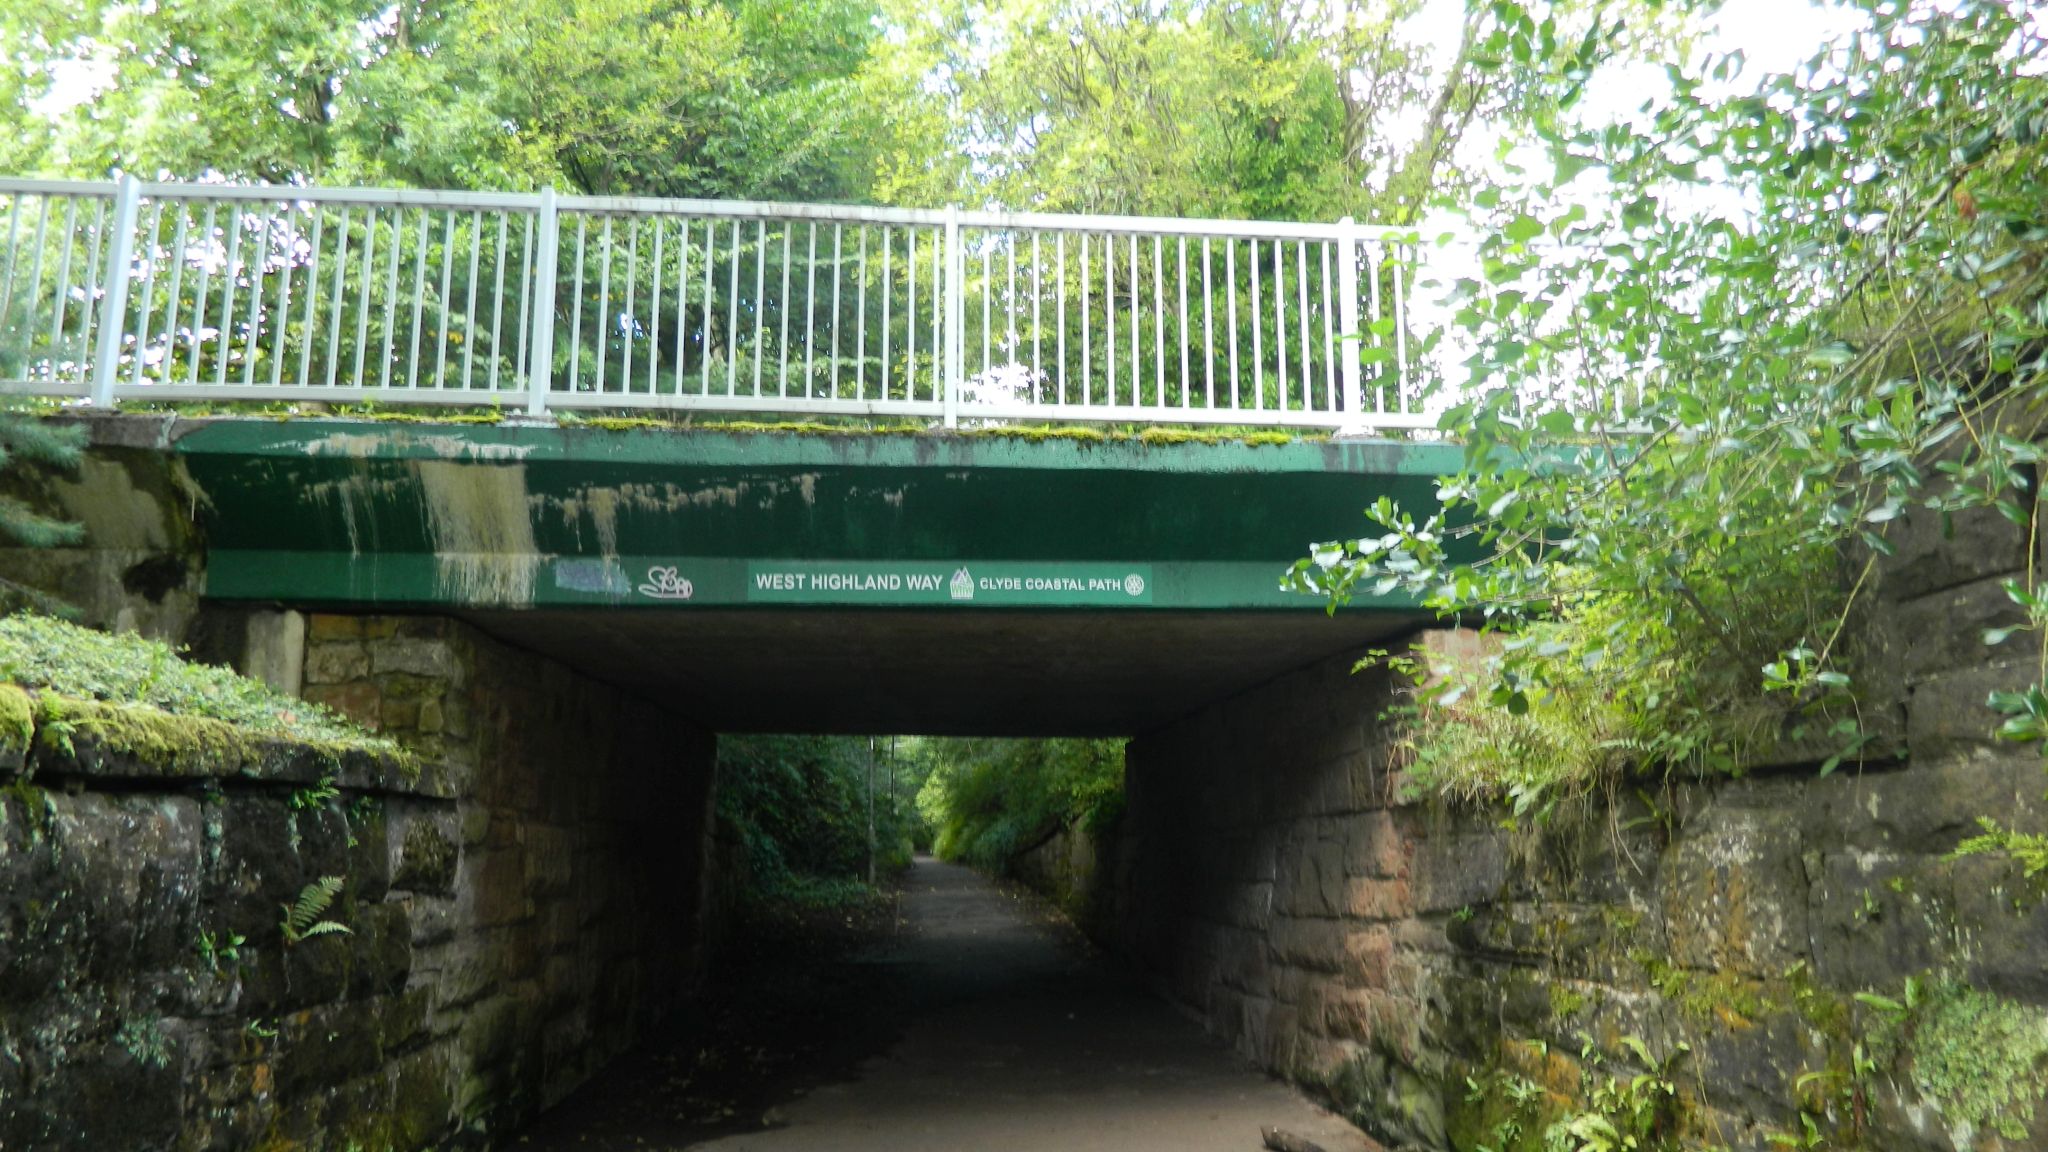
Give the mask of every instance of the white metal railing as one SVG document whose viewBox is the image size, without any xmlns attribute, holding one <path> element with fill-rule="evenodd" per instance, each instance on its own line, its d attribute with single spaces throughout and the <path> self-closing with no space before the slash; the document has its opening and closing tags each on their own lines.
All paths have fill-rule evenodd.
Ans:
<svg viewBox="0 0 2048 1152">
<path fill-rule="evenodd" d="M 1414 253 L 1400 234 L 1353 224 L 1292 224 L 601 197 L 143 183 L 131 178 L 111 183 L 0 179 L 0 389 L 91 400 L 276 400 L 521 406 L 533 413 L 575 408 L 663 408 L 962 419 L 1034 419 L 1317 426 L 1361 431 L 1428 426 L 1408 323 Z"/>
</svg>

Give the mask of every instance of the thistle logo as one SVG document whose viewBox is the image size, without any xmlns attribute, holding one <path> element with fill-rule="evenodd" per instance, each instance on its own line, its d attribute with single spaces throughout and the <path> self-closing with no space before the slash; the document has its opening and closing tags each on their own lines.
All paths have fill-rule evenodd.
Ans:
<svg viewBox="0 0 2048 1152">
<path fill-rule="evenodd" d="M 963 567 L 953 574 L 950 581 L 950 595 L 953 600 L 960 601 L 973 599 L 975 590 L 974 580 L 967 568 Z"/>
<path fill-rule="evenodd" d="M 1142 595 L 1146 586 L 1143 576 L 1137 573 L 1128 574 L 1123 582 L 1124 591 L 1131 597 L 1137 597 Z"/>
</svg>

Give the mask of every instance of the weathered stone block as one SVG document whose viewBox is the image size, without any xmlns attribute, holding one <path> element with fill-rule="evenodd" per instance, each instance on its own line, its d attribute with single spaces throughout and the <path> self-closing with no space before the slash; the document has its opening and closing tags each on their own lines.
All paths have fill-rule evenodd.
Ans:
<svg viewBox="0 0 2048 1152">
<path fill-rule="evenodd" d="M 346 821 L 347 833 L 346 851 L 347 855 L 346 873 L 356 900 L 375 903 L 384 899 L 390 887 L 392 850 L 388 842 L 389 825 L 386 804 L 371 798 L 359 796 L 346 799 L 341 810 Z"/>
<path fill-rule="evenodd" d="M 1494 900 L 1507 882 L 1507 853 L 1504 838 L 1495 830 L 1475 832 L 1437 831 L 1422 838 L 1416 846 L 1410 872 L 1412 896 L 1416 913 L 1450 912 Z"/>
<path fill-rule="evenodd" d="M 106 1021 L 101 1028 L 58 1047 L 35 1046 L 24 1052 L 18 1046 L 2 1064 L 26 1069 L 30 1078 L 0 1102 L 0 1145 L 10 1149 L 89 1149 L 166 1148 L 175 1146 L 179 1122 L 181 1060 L 168 1035 L 147 1021 Z M 7 1073 L 0 1073 L 0 1086 L 8 1085 Z"/>
<path fill-rule="evenodd" d="M 348 683 L 306 686 L 303 694 L 307 700 L 331 709 L 354 722 L 372 729 L 379 728 L 381 721 L 381 699 L 376 684 L 365 681 L 356 681 Z"/>
<path fill-rule="evenodd" d="M 1283 845 L 1278 855 L 1277 875 L 1273 888 L 1275 905 L 1284 915 L 1330 917 L 1342 914 L 1345 898 L 1342 841 L 1316 838 L 1291 840 Z"/>
<path fill-rule="evenodd" d="M 306 631 L 307 639 L 313 642 L 358 640 L 364 636 L 365 617 L 320 613 L 307 615 Z"/>
<path fill-rule="evenodd" d="M 1400 919 L 1413 914 L 1414 906 L 1410 882 L 1404 879 L 1355 878 L 1347 881 L 1343 910 L 1345 915 L 1358 919 L 1373 921 L 1384 921 Z"/>
<path fill-rule="evenodd" d="M 397 673 L 458 685 L 464 682 L 465 672 L 451 645 L 438 639 L 416 639 L 396 637 L 391 639 L 372 641 L 369 646 L 372 672 L 380 676 Z"/>
<path fill-rule="evenodd" d="M 1698 1029 L 1692 1058 L 1710 1099 L 1745 1116 L 1788 1131 L 1798 1131 L 1797 1096 L 1786 1090 L 1786 1070 L 1823 1066 L 1827 1055 L 1808 1046 L 1811 1030 L 1795 1011 L 1783 1009 L 1764 1014 L 1761 1018 L 1743 1018 L 1739 1022 L 1718 1020 Z"/>
<path fill-rule="evenodd" d="M 1954 904 L 1952 917 L 1957 938 L 1968 941 L 1966 975 L 1972 986 L 2027 1004 L 2048 1004 L 2048 924 L 2048 903 L 2038 879 L 2028 880 L 2016 862 L 1998 855 L 1961 858 L 1948 865 Z"/>
<path fill-rule="evenodd" d="M 440 1050 L 428 1050 L 405 1057 L 395 1064 L 392 1081 L 391 1133 L 394 1145 L 401 1148 L 422 1148 L 434 1146 L 454 1128 L 457 1118 L 454 1112 L 453 1079 L 446 1056 Z"/>
<path fill-rule="evenodd" d="M 1361 1044 L 1372 1044 L 1379 1036 L 1395 1034 L 1400 1018 L 1410 1010 L 1395 998 L 1375 988 L 1334 988 L 1329 990 L 1322 1004 L 1321 1030 L 1329 1037 Z"/>
<path fill-rule="evenodd" d="M 407 893 L 392 901 L 407 909 L 415 950 L 444 944 L 452 939 L 457 929 L 460 913 L 459 903 L 452 898 Z"/>
<path fill-rule="evenodd" d="M 393 695 L 386 692 L 381 705 L 381 723 L 384 731 L 395 733 L 410 733 L 416 731 L 420 705 L 418 699 L 405 695 Z"/>
<path fill-rule="evenodd" d="M 500 933 L 476 934 L 462 933 L 449 944 L 437 946 L 424 954 L 416 950 L 414 958 L 415 970 L 433 973 L 436 1013 L 447 1013 L 474 1003 L 500 989 L 503 974 L 509 967 L 507 959 L 496 947 Z M 452 1019 L 461 1020 L 459 1012 Z"/>
<path fill-rule="evenodd" d="M 459 846 L 460 829 L 456 811 L 449 805 L 393 804 L 388 810 L 387 857 L 392 887 L 403 890 L 439 894 L 450 891 L 454 882 L 461 853 Z"/>
<path fill-rule="evenodd" d="M 372 1072 L 382 1063 L 377 1030 L 369 1024 L 375 1017 L 356 1005 L 334 1004 L 294 1012 L 281 1018 L 279 1028 L 280 1052 L 277 1079 L 280 1096 L 287 1102 L 302 1101 Z"/>
<path fill-rule="evenodd" d="M 1976 753 L 1913 760 L 1907 767 L 1879 773 L 1840 773 L 1828 779 L 1802 783 L 1798 805 L 1802 813 L 1802 836 L 1812 844 L 1894 854 L 1946 854 L 1964 837 L 1980 832 L 1978 820 L 1988 816 L 2024 830 L 2048 831 L 2048 801 L 2044 801 L 2040 760 L 2033 752 L 2015 749 L 2003 754 Z"/>
<path fill-rule="evenodd" d="M 245 641 L 241 658 L 236 665 L 245 675 L 258 680 L 287 695 L 298 695 L 302 688 L 306 649 L 306 617 L 296 611 L 250 610 L 245 614 Z"/>
<path fill-rule="evenodd" d="M 310 645 L 305 656 L 304 683 L 319 686 L 345 684 L 363 679 L 369 675 L 371 668 L 369 654 L 362 644 L 351 642 L 329 642 Z"/>
<path fill-rule="evenodd" d="M 1383 989 L 1388 987 L 1395 949 L 1394 933 L 1386 926 L 1377 925 L 1346 932 L 1343 938 L 1343 966 L 1341 971 L 1346 982 L 1358 988 Z"/>
<path fill-rule="evenodd" d="M 1808 937 L 1806 881 L 1800 859 L 1802 844 L 1795 814 L 1711 804 L 1692 818 L 1667 861 L 1660 882 L 1671 959 L 1680 966 L 1710 970 L 1732 968 L 1750 975 L 1778 975 L 1804 954 Z"/>
<path fill-rule="evenodd" d="M 274 951 L 281 959 L 281 980 L 274 988 L 266 1010 L 288 1010 L 328 1004 L 341 998 L 347 990 L 359 943 L 350 935 L 331 934 L 304 939 L 295 944 L 280 944 Z"/>
<path fill-rule="evenodd" d="M 1391 812 L 1365 812 L 1348 821 L 1345 866 L 1347 874 L 1354 877 L 1395 878 L 1406 874 L 1413 845 Z"/>
<path fill-rule="evenodd" d="M 2035 682 L 2037 669 L 2031 660 L 2012 660 L 1932 675 L 1912 688 L 1907 704 L 1908 714 L 1907 740 L 1911 756 L 1916 762 L 1979 749 L 1996 753 L 2014 751 L 2014 746 L 1997 740 L 1995 733 L 2004 718 L 1990 708 L 1987 702 L 1992 691 L 2018 691 Z"/>
<path fill-rule="evenodd" d="M 531 915 L 531 901 L 524 884 L 525 872 L 521 851 L 514 847 L 486 848 L 463 855 L 458 874 L 458 884 L 470 893 L 476 924 L 486 927 L 504 925 Z"/>
<path fill-rule="evenodd" d="M 405 987 L 412 963 L 411 928 L 405 907 L 398 904 L 359 905 L 350 927 L 355 937 L 348 993 L 355 997 L 394 995 Z"/>
<path fill-rule="evenodd" d="M 1310 970 L 1334 974 L 1340 972 L 1344 961 L 1344 938 L 1348 929 L 1343 922 L 1335 919 L 1311 919 L 1292 917 L 1274 917 L 1270 932 L 1270 944 L 1274 958 L 1281 963 Z"/>
<path fill-rule="evenodd" d="M 432 1036 L 430 1022 L 433 1006 L 434 994 L 431 988 L 415 985 L 381 1000 L 378 1016 L 379 1045 L 388 1054 L 411 1050 L 420 1046 Z"/>
<path fill-rule="evenodd" d="M 201 888 L 203 818 L 199 804 L 191 799 L 144 794 L 58 793 L 23 785 L 0 797 L 0 1006 L 32 1002 L 53 986 L 111 984 L 185 965 L 198 929 L 196 904 Z"/>
<path fill-rule="evenodd" d="M 2026 614 L 2003 590 L 2004 577 L 1993 577 L 1941 590 L 1901 602 L 1893 608 L 1884 629 L 1889 635 L 1888 656 L 1912 684 L 1934 674 L 1983 665 L 1988 661 L 2012 658 L 2013 653 L 1999 646 L 1984 645 L 1984 630 L 2024 624 Z M 2024 644 L 2024 637 L 2007 641 L 2011 645 Z"/>
<path fill-rule="evenodd" d="M 2008 519 L 1991 507 L 1978 507 L 1946 514 L 1917 507 L 1895 521 L 1888 537 L 1895 554 L 1881 561 L 1880 593 L 1888 600 L 1901 601 L 1988 577 L 2022 571 L 2026 565 L 2029 529 Z"/>
</svg>

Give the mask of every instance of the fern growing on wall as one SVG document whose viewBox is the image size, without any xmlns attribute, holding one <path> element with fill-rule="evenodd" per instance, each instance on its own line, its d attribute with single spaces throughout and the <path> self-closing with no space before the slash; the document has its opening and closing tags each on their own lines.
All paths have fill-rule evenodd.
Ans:
<svg viewBox="0 0 2048 1152">
<path fill-rule="evenodd" d="M 283 905 L 284 916 L 281 926 L 286 945 L 294 945 L 306 939 L 323 935 L 350 934 L 352 929 L 335 920 L 323 918 L 342 890 L 345 881 L 339 876 L 326 876 L 306 885 L 293 903 Z"/>
</svg>

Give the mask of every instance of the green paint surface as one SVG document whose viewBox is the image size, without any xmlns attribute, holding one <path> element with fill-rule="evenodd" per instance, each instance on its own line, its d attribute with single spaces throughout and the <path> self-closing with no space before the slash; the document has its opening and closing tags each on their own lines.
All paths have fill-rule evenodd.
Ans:
<svg viewBox="0 0 2048 1152">
<path fill-rule="evenodd" d="M 799 609 L 814 606 L 1324 610 L 1319 599 L 1279 591 L 1279 575 L 1314 542 L 1358 533 L 1364 508 L 1385 493 L 1416 509 L 1434 506 L 1435 477 L 1459 464 L 1455 446 L 1353 442 L 1147 444 L 910 435 L 823 436 L 784 433 L 233 420 L 204 423 L 174 443 L 207 498 L 208 595 L 217 598 L 433 606 L 585 605 L 677 610 L 703 604 Z M 976 595 L 955 601 L 949 581 L 966 566 Z M 1412 608 L 1410 601 L 1388 598 L 1354 608 Z"/>
<path fill-rule="evenodd" d="M 745 602 L 771 604 L 869 604 L 971 607 L 1064 606 L 1136 607 L 1152 603 L 1155 582 L 1150 564 L 1013 563 L 966 561 L 954 565 L 920 562 L 773 561 L 748 563 L 742 592 Z M 642 595 L 663 595 L 662 584 L 640 584 Z"/>
</svg>

